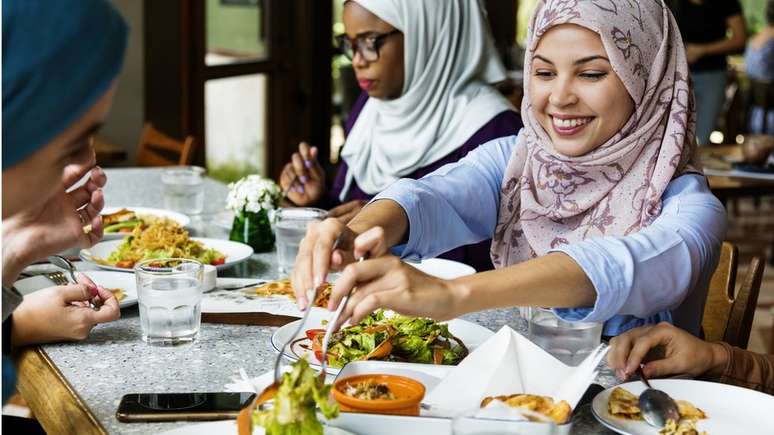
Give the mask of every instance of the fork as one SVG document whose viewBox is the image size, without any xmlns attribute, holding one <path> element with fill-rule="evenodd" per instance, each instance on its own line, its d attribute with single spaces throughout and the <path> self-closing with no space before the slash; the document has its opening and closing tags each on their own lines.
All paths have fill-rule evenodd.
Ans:
<svg viewBox="0 0 774 435">
<path fill-rule="evenodd" d="M 69 284 L 69 281 L 63 272 L 57 271 L 59 272 L 54 272 L 48 273 L 47 272 L 46 277 L 52 281 L 57 285 L 65 285 Z"/>
<path fill-rule="evenodd" d="M 327 365 L 327 356 L 330 338 L 333 332 L 333 330 L 339 319 L 341 314 L 346 306 L 349 299 L 355 287 L 353 286 L 344 297 L 341 301 L 333 316 L 328 323 L 323 340 L 322 347 L 321 376 L 325 376 Z M 358 264 L 369 258 L 368 257 L 368 253 L 367 253 L 358 259 Z"/>
</svg>

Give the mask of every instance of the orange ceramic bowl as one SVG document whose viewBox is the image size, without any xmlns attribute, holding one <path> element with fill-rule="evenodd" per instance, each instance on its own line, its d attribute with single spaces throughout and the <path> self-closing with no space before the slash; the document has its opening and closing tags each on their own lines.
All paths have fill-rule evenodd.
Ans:
<svg viewBox="0 0 774 435">
<path fill-rule="evenodd" d="M 386 414 L 414 416 L 419 416 L 419 405 L 425 394 L 425 386 L 419 382 L 403 376 L 380 374 L 365 374 L 340 379 L 334 383 L 332 391 L 334 398 L 339 404 L 341 411 L 348 412 Z M 396 398 L 395 400 L 368 400 L 355 398 L 345 393 L 346 387 L 351 384 L 357 384 L 371 379 L 376 382 L 386 384 Z"/>
</svg>

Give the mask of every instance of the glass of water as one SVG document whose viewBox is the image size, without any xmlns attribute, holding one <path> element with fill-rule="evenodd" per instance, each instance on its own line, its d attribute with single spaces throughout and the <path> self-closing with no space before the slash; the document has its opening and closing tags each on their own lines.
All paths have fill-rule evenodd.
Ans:
<svg viewBox="0 0 774 435">
<path fill-rule="evenodd" d="M 176 166 L 164 169 L 161 176 L 163 188 L 163 199 L 165 208 L 189 215 L 197 215 L 203 212 L 204 204 L 204 168 L 193 166 Z"/>
<path fill-rule="evenodd" d="M 600 344 L 603 326 L 602 322 L 568 322 L 556 316 L 552 310 L 544 308 L 538 308 L 532 307 L 530 311 L 529 324 L 529 336 L 530 340 L 564 363 L 571 366 L 577 366 Z"/>
<path fill-rule="evenodd" d="M 200 330 L 203 266 L 199 261 L 184 259 L 150 259 L 138 263 L 134 269 L 136 278 L 142 335 L 143 340 L 152 345 L 173 345 L 193 342 Z"/>
<path fill-rule="evenodd" d="M 327 211 L 315 208 L 284 208 L 275 210 L 272 219 L 272 225 L 275 235 L 277 251 L 278 264 L 280 273 L 287 274 L 292 271 L 299 248 L 301 240 L 305 235 L 309 224 L 316 221 L 321 221 L 327 217 Z"/>
</svg>

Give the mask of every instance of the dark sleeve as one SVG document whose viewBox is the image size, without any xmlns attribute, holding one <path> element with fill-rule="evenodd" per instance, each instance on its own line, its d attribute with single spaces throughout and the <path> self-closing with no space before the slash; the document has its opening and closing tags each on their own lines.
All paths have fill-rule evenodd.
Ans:
<svg viewBox="0 0 774 435">
<path fill-rule="evenodd" d="M 720 343 L 728 353 L 729 357 L 722 374 L 717 380 L 719 382 L 756 390 L 763 392 L 767 394 L 774 395 L 774 355 L 766 355 L 752 352 L 728 345 L 727 343 Z"/>
<path fill-rule="evenodd" d="M 727 19 L 728 18 L 735 15 L 742 14 L 742 8 L 738 0 L 722 0 L 718 2 L 722 5 L 721 8 L 722 15 Z"/>
<path fill-rule="evenodd" d="M 343 126 L 345 134 L 345 136 L 348 136 L 354 124 L 367 101 L 369 97 L 367 92 L 363 91 L 358 97 L 354 103 L 346 120 Z"/>
</svg>

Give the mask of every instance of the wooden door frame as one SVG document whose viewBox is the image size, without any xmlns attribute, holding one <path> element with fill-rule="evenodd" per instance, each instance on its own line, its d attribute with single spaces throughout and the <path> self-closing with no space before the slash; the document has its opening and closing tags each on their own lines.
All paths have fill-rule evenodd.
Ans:
<svg viewBox="0 0 774 435">
<path fill-rule="evenodd" d="M 320 147 L 321 156 L 329 153 L 330 126 L 332 110 L 331 96 L 332 88 L 330 69 L 332 57 L 332 5 L 329 1 L 307 0 L 289 2 L 285 0 L 262 0 L 263 28 L 267 36 L 267 59 L 226 65 L 207 66 L 204 62 L 206 47 L 206 0 L 144 0 L 145 40 L 145 118 L 170 136 L 181 138 L 191 134 L 201 143 L 194 159 L 195 164 L 204 165 L 206 161 L 205 102 L 204 84 L 207 80 L 253 74 L 267 74 L 266 115 L 266 174 L 275 179 L 302 139 Z"/>
</svg>

